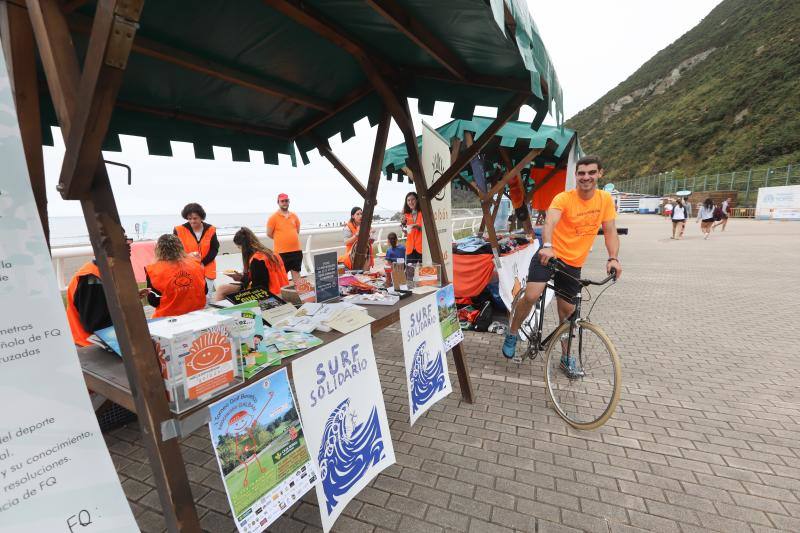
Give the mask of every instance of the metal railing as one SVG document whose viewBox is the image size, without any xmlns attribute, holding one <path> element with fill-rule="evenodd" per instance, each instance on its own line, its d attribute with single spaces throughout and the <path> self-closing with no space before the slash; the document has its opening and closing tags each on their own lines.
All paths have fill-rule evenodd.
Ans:
<svg viewBox="0 0 800 533">
<path fill-rule="evenodd" d="M 737 204 L 744 207 L 754 207 L 757 199 L 758 189 L 762 187 L 795 185 L 800 184 L 800 164 L 793 164 L 784 167 L 740 170 L 722 173 L 715 173 L 686 177 L 680 176 L 678 171 L 667 172 L 620 181 L 615 185 L 617 190 L 629 193 L 636 193 L 662 196 L 676 193 L 681 190 L 689 190 L 693 192 L 706 191 L 738 191 Z"/>
<path fill-rule="evenodd" d="M 90 245 L 77 246 L 54 247 L 51 251 L 52 259 L 60 289 L 65 290 L 68 283 L 65 261 L 75 259 L 81 259 L 87 261 L 94 257 L 94 251 Z M 313 256 L 318 253 L 345 249 L 345 245 L 317 248 L 313 247 L 314 237 L 327 234 L 342 234 L 342 226 L 332 228 L 325 228 L 303 229 L 299 232 L 301 238 L 306 237 L 305 246 L 303 252 L 303 263 L 307 272 L 313 272 Z M 481 216 L 468 216 L 451 219 L 451 232 L 455 238 L 455 233 L 467 230 L 474 234 L 480 225 Z M 382 253 L 387 242 L 384 236 L 393 231 L 397 231 L 399 227 L 399 222 L 373 224 L 372 227 L 377 230 L 375 241 L 378 253 Z M 217 235 L 221 246 L 230 242 L 234 239 L 232 235 Z M 259 238 L 266 238 L 266 232 L 255 232 Z M 398 233 L 400 242 L 405 239 Z"/>
</svg>

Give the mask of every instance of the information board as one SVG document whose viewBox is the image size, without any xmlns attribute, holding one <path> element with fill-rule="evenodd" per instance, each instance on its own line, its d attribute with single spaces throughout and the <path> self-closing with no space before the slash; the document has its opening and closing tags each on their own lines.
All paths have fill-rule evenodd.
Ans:
<svg viewBox="0 0 800 533">
<path fill-rule="evenodd" d="M 4 55 L 0 53 L 0 159 L 4 167 L 0 175 L 0 403 L 3 407 L 0 422 L 0 527 L 3 533 L 92 531 L 117 532 L 139 531 L 121 486 L 97 422 L 80 368 L 28 176 Z"/>
<path fill-rule="evenodd" d="M 314 258 L 314 265 L 316 300 L 318 302 L 324 302 L 339 297 L 338 273 L 337 269 L 338 265 L 338 254 L 334 251 L 315 255 Z"/>
</svg>

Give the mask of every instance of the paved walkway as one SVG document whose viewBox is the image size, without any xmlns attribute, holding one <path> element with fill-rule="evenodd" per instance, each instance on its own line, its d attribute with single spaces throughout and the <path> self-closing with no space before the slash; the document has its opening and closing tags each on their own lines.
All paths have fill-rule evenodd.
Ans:
<svg viewBox="0 0 800 533">
<path fill-rule="evenodd" d="M 631 228 L 621 247 L 625 270 L 622 282 L 608 290 L 592 316 L 613 338 L 623 359 L 624 389 L 616 415 L 602 429 L 584 433 L 569 429 L 546 404 L 540 362 L 518 366 L 499 359 L 499 335 L 469 333 L 465 342 L 478 399 L 474 405 L 462 404 L 458 390 L 409 428 L 397 329 L 386 330 L 375 338 L 397 460 L 346 509 L 333 530 L 343 532 L 532 531 L 692 532 L 800 531 L 800 337 L 797 281 L 800 270 L 800 224 L 731 220 L 727 231 L 703 242 L 696 224 L 691 224 L 685 241 L 670 241 L 668 222 L 655 216 L 623 216 L 619 224 Z M 106 436 L 122 481 L 143 532 L 164 530 L 160 506 L 136 426 L 114 431 Z M 184 455 L 204 528 L 212 532 L 235 531 L 206 431 L 198 431 L 183 442 Z M 320 531 L 318 509 L 313 491 L 273 526 L 275 532 Z M 607 258 L 600 239 L 585 272 L 598 274 Z"/>
</svg>

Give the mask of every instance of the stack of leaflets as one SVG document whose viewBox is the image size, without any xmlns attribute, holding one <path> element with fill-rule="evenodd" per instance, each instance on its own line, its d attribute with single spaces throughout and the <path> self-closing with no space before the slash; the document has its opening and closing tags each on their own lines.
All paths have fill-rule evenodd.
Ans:
<svg viewBox="0 0 800 533">
<path fill-rule="evenodd" d="M 273 325 L 285 331 L 295 332 L 310 333 L 315 330 L 324 332 L 328 332 L 335 328 L 331 325 L 337 318 L 354 313 L 370 318 L 365 309 L 362 308 L 349 302 L 337 302 L 333 303 L 306 303 L 301 306 L 294 315 Z"/>
<path fill-rule="evenodd" d="M 258 301 L 249 302 L 218 310 L 218 315 L 233 316 L 235 320 L 235 325 L 231 333 L 237 338 L 241 348 L 241 354 L 245 379 L 249 379 L 267 366 L 279 365 L 281 358 L 268 350 L 263 341 L 264 337 L 264 325 L 262 319 L 262 311 Z"/>
<path fill-rule="evenodd" d="M 308 333 L 296 332 L 287 332 L 265 326 L 264 331 L 264 338 L 261 344 L 270 356 L 280 359 L 290 356 L 311 348 L 321 345 L 323 341 L 317 337 Z"/>
</svg>

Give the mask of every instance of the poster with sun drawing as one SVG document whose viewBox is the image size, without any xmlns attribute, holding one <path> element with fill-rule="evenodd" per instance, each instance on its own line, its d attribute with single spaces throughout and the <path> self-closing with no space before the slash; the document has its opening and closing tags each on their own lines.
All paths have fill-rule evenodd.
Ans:
<svg viewBox="0 0 800 533">
<path fill-rule="evenodd" d="M 443 341 L 437 305 L 437 298 L 435 293 L 400 308 L 400 319 L 409 401 L 410 423 L 412 424 L 434 404 L 452 392 L 452 387 L 449 377 L 445 345 Z"/>
<path fill-rule="evenodd" d="M 284 368 L 210 406 L 210 434 L 232 512 L 239 531 L 243 533 L 261 532 L 307 492 L 317 480 L 310 460 L 302 425 L 297 412 L 286 369 Z"/>
<path fill-rule="evenodd" d="M 367 325 L 292 362 L 293 380 L 310 452 L 320 478 L 316 488 L 323 529 L 327 533 L 346 505 L 384 469 L 396 462 L 373 349 L 370 329 Z"/>
</svg>

